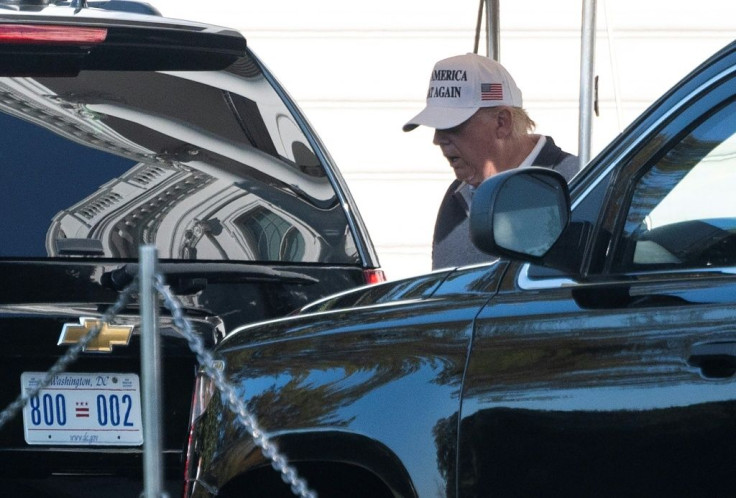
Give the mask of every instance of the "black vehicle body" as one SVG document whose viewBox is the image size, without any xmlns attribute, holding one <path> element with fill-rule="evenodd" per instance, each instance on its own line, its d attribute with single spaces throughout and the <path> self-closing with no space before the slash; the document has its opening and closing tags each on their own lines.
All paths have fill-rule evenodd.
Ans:
<svg viewBox="0 0 736 498">
<path fill-rule="evenodd" d="M 80 1 L 68 6 L 13 3 L 0 10 L 0 241 L 0 377 L 3 383 L 0 408 L 5 408 L 20 394 L 22 373 L 47 371 L 79 338 L 65 336 L 65 330 L 87 330 L 112 306 L 137 274 L 139 246 L 156 246 L 160 270 L 199 335 L 210 347 L 235 326 L 285 315 L 318 298 L 382 279 L 377 257 L 345 183 L 321 143 L 297 107 L 246 44 L 243 35 L 229 29 L 119 11 L 114 2 L 89 2 L 103 9 L 83 8 Z M 60 443 L 50 431 L 46 442 L 23 432 L 70 423 L 74 417 L 114 423 L 85 405 L 72 412 L 63 393 L 31 400 L 30 423 L 20 413 L 0 429 L 0 489 L 5 496 L 137 496 L 143 490 L 142 443 L 109 444 L 81 432 Z M 180 495 L 196 363 L 181 333 L 173 327 L 170 312 L 161 308 L 165 482 L 170 496 Z M 101 331 L 102 346 L 88 347 L 67 370 L 76 374 L 138 374 L 140 370 L 140 321 L 136 295 L 109 326 L 125 330 L 122 342 Z M 129 408 L 139 399 L 126 397 Z"/>
<path fill-rule="evenodd" d="M 736 470 L 731 454 L 736 444 L 736 229 L 736 208 L 732 193 L 736 184 L 736 43 L 731 43 L 695 70 L 648 110 L 567 185 L 554 171 L 522 168 L 490 178 L 476 190 L 471 215 L 471 232 L 477 246 L 500 257 L 484 265 L 454 269 L 340 294 L 306 306 L 300 316 L 249 326 L 228 335 L 215 349 L 224 371 L 268 435 L 319 496 L 455 497 L 516 496 L 730 496 L 736 488 Z M 216 392 L 196 422 L 188 473 L 191 496 L 289 496 L 275 472 Z"/>
</svg>

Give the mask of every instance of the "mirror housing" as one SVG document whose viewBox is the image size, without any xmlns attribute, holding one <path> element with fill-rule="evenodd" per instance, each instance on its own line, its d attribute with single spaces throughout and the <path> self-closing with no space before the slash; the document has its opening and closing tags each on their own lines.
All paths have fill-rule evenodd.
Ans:
<svg viewBox="0 0 736 498">
<path fill-rule="evenodd" d="M 513 169 L 493 176 L 487 179 L 479 186 L 474 194 L 470 216 L 470 229 L 471 239 L 478 249 L 489 254 L 538 263 L 543 262 L 544 258 L 558 241 L 570 222 L 570 200 L 567 182 L 561 174 L 549 168 L 533 167 Z"/>
</svg>

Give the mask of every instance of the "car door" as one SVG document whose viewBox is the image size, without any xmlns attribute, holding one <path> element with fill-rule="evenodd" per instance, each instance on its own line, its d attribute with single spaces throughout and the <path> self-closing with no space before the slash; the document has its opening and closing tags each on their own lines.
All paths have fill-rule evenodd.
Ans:
<svg viewBox="0 0 736 498">
<path fill-rule="evenodd" d="M 524 263 L 510 269 L 498 295 L 479 313 L 465 382 L 459 434 L 458 496 L 732 496 L 736 485 L 736 324 L 736 81 L 731 68 L 697 86 L 679 102 L 662 111 L 612 162 L 595 164 L 585 192 L 575 197 L 572 221 L 588 221 L 592 227 L 581 257 L 580 273 L 555 275 Z"/>
</svg>

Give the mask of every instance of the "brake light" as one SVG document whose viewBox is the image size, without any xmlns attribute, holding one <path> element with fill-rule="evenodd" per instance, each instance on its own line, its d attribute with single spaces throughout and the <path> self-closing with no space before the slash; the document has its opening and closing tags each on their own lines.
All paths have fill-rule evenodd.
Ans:
<svg viewBox="0 0 736 498">
<path fill-rule="evenodd" d="M 189 433 L 188 437 L 184 468 L 185 473 L 184 478 L 185 483 L 183 496 L 188 497 L 191 490 L 191 482 L 197 479 L 199 471 L 199 465 L 194 444 L 194 437 L 196 430 L 196 424 L 198 420 L 205 411 L 215 392 L 215 385 L 211 378 L 201 372 L 196 376 L 191 408 Z"/>
<path fill-rule="evenodd" d="M 0 26 L 0 43 L 15 44 L 25 43 L 40 44 L 78 44 L 83 43 L 92 44 L 101 43 L 106 39 L 107 33 L 107 28 L 63 26 L 37 25 L 4 24 Z"/>
<path fill-rule="evenodd" d="M 387 281 L 384 271 L 380 269 L 369 269 L 363 271 L 364 281 L 365 279 L 366 284 L 375 284 Z"/>
</svg>

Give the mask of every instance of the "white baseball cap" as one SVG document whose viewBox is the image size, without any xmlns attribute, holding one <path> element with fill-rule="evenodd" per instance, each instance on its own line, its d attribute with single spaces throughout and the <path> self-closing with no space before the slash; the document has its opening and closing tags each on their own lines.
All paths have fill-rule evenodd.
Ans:
<svg viewBox="0 0 736 498">
<path fill-rule="evenodd" d="M 481 107 L 495 107 L 499 106 L 522 107 L 522 94 L 511 76 L 501 64 L 490 58 L 471 53 L 444 59 L 435 64 L 430 80 L 426 101 L 426 107 L 402 127 L 404 132 L 410 131 L 420 125 L 441 129 L 454 128 L 468 119 Z"/>
</svg>

